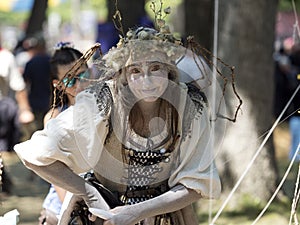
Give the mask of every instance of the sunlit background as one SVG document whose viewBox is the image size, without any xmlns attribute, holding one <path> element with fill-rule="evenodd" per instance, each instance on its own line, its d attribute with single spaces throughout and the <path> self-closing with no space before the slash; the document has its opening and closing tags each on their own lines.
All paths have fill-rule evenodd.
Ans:
<svg viewBox="0 0 300 225">
<path fill-rule="evenodd" d="M 48 0 L 47 19 L 44 29 L 44 31 L 47 36 L 48 45 L 50 45 L 58 41 L 71 41 L 76 44 L 79 48 L 85 48 L 94 43 L 96 38 L 97 24 L 104 23 L 107 19 L 108 11 L 106 5 L 106 0 Z M 24 36 L 24 32 L 34 1 L 35 0 L 0 0 L 0 27 L 2 46 L 11 50 L 15 47 L 18 41 Z M 181 0 L 168 0 L 163 2 L 167 5 L 176 8 L 181 2 Z M 153 17 L 149 8 L 150 0 L 146 5 L 145 9 L 149 16 Z"/>
</svg>

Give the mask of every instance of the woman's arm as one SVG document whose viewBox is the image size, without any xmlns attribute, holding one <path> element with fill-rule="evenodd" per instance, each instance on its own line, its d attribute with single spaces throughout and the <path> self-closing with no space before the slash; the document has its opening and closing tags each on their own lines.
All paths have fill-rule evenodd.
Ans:
<svg viewBox="0 0 300 225">
<path fill-rule="evenodd" d="M 112 225 L 110 224 L 119 225 L 131 225 L 136 223 L 146 218 L 151 217 L 158 215 L 176 211 L 185 207 L 196 201 L 201 198 L 201 194 L 193 190 L 187 188 L 182 185 L 178 185 L 173 188 L 167 192 L 159 196 L 137 204 L 133 205 L 121 206 L 110 211 L 116 214 L 109 220 L 105 221 L 103 225 Z"/>
<path fill-rule="evenodd" d="M 44 127 L 48 121 L 52 118 L 58 117 L 56 116 L 61 112 L 56 108 L 54 109 L 52 111 L 52 109 L 48 111 L 44 117 L 43 121 Z"/>
<path fill-rule="evenodd" d="M 52 118 L 58 117 L 56 116 L 61 112 L 56 108 L 49 110 L 44 117 L 43 124 L 44 122 L 44 126 L 46 126 L 46 123 Z M 55 185 L 53 186 L 58 196 L 60 201 L 63 202 L 64 198 L 66 194 L 66 191 L 62 188 L 58 186 Z"/>
<path fill-rule="evenodd" d="M 177 185 L 167 192 L 157 197 L 133 206 L 134 210 L 134 212 L 138 212 L 142 219 L 153 216 L 167 213 L 176 211 L 183 208 L 200 199 L 201 198 L 201 194 L 196 192 L 196 191 L 187 188 L 182 185 Z"/>
<path fill-rule="evenodd" d="M 63 202 L 66 194 L 66 190 L 62 188 L 55 185 L 53 185 L 54 188 L 58 196 L 60 201 Z"/>
<path fill-rule="evenodd" d="M 99 193 L 95 187 L 88 183 L 82 178 L 76 174 L 68 167 L 60 161 L 56 161 L 50 165 L 44 166 L 37 166 L 26 161 L 24 163 L 28 168 L 32 170 L 38 175 L 47 181 L 64 189 L 82 198 L 86 203 L 88 207 L 97 208 L 108 210 L 109 206 L 108 205 Z"/>
</svg>

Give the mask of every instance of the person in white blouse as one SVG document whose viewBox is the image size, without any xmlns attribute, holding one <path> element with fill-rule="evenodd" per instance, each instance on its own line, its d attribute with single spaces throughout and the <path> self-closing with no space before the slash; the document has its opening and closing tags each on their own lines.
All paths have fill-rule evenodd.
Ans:
<svg viewBox="0 0 300 225">
<path fill-rule="evenodd" d="M 6 97 L 10 97 L 16 100 L 18 107 L 20 111 L 19 115 L 19 119 L 21 123 L 28 123 L 33 121 L 34 117 L 31 111 L 28 99 L 28 94 L 26 88 L 25 82 L 21 74 L 17 65 L 16 59 L 12 52 L 6 49 L 1 46 L 1 39 L 0 42 L 0 100 Z"/>
<path fill-rule="evenodd" d="M 211 125 L 209 105 L 206 96 L 195 85 L 179 82 L 179 70 L 175 62 L 187 52 L 173 36 L 153 29 L 141 27 L 129 32 L 120 42 L 116 48 L 112 48 L 109 52 L 94 63 L 93 72 L 98 72 L 99 78 L 92 81 L 92 85 L 77 95 L 75 104 L 59 114 L 56 118 L 49 120 L 44 130 L 36 132 L 31 139 L 15 146 L 15 150 L 26 166 L 48 181 L 69 191 L 73 195 L 62 213 L 60 224 L 68 224 L 80 219 L 83 225 L 86 218 L 93 220 L 94 224 L 117 225 L 150 224 L 197 225 L 198 221 L 191 204 L 202 198 L 218 198 L 221 191 L 221 185 L 217 170 L 214 164 L 214 153 L 211 142 Z M 90 210 L 82 214 L 85 208 Z"/>
<path fill-rule="evenodd" d="M 12 52 L 6 49 L 1 46 L 1 39 L 0 41 L 0 152 L 9 152 L 13 151 L 13 146 L 21 140 L 22 136 L 21 129 L 21 125 L 29 123 L 34 120 L 34 116 L 32 112 L 29 104 L 27 92 L 24 80 L 21 73 L 19 71 L 16 62 L 15 57 Z M 0 171 L 2 170 L 2 190 L 3 193 L 10 193 L 12 184 L 11 180 L 8 173 L 6 173 L 5 165 L 2 165 L 6 163 L 0 160 Z"/>
</svg>

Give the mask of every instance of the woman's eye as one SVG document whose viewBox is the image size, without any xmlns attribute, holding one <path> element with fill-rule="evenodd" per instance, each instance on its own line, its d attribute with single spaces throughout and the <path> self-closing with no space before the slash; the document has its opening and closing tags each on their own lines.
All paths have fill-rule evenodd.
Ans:
<svg viewBox="0 0 300 225">
<path fill-rule="evenodd" d="M 157 71 L 161 69 L 161 66 L 159 65 L 152 65 L 150 69 L 151 72 L 153 72 Z"/>
<path fill-rule="evenodd" d="M 132 68 L 131 70 L 130 68 L 130 73 L 132 74 L 136 74 L 140 73 L 140 69 L 136 68 Z"/>
</svg>

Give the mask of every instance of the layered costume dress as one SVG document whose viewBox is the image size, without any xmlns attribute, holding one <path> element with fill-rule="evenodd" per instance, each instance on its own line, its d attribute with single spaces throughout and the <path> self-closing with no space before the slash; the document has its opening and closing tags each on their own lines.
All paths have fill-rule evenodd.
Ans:
<svg viewBox="0 0 300 225">
<path fill-rule="evenodd" d="M 129 126 L 122 122 L 128 119 L 125 113 L 122 113 L 117 105 L 119 95 L 116 91 L 116 81 L 112 80 L 97 83 L 77 95 L 75 105 L 70 107 L 55 118 L 50 120 L 44 129 L 35 133 L 31 139 L 15 146 L 15 150 L 20 158 L 38 166 L 48 165 L 58 160 L 62 162 L 72 169 L 74 173 L 80 174 L 93 171 L 98 181 L 115 194 L 123 204 L 135 204 L 157 196 L 169 190 L 177 185 L 182 185 L 199 193 L 204 198 L 217 198 L 221 190 L 220 180 L 214 162 L 214 155 L 211 142 L 211 127 L 208 106 L 204 95 L 194 86 L 181 83 L 177 85 L 180 90 L 176 104 L 176 109 L 178 113 L 178 124 L 176 124 L 176 136 L 169 136 L 172 128 L 172 114 L 167 113 L 165 126 L 160 134 L 149 137 L 144 137 L 139 135 Z M 155 225 L 159 221 L 167 221 L 166 224 L 187 225 L 199 224 L 191 205 L 178 211 L 145 219 L 141 224 Z"/>
</svg>

